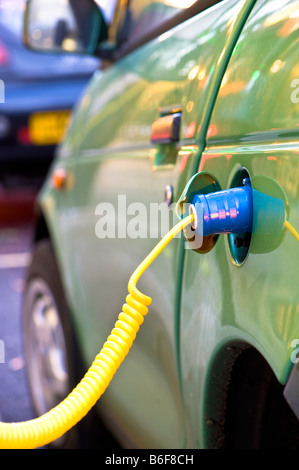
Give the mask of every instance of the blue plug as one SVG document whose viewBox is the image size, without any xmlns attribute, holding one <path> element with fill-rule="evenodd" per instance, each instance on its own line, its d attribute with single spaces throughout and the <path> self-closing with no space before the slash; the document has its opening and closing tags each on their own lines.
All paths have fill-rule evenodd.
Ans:
<svg viewBox="0 0 299 470">
<path fill-rule="evenodd" d="M 213 234 L 236 233 L 241 233 L 252 232 L 253 214 L 252 188 L 248 185 L 207 194 L 199 194 L 195 196 L 192 203 L 195 208 L 196 213 L 195 218 L 202 219 L 202 224 L 195 220 L 194 227 L 197 232 L 201 235 L 206 236 Z"/>
<path fill-rule="evenodd" d="M 202 236 L 206 236 L 214 234 L 240 233 L 256 233 L 259 235 L 267 235 L 274 231 L 282 231 L 285 219 L 285 209 L 283 201 L 280 199 L 271 197 L 260 192 L 252 189 L 250 181 L 246 179 L 243 186 L 207 194 L 198 194 L 193 198 L 191 210 L 194 214 L 194 220 L 193 227 L 198 234 Z"/>
</svg>

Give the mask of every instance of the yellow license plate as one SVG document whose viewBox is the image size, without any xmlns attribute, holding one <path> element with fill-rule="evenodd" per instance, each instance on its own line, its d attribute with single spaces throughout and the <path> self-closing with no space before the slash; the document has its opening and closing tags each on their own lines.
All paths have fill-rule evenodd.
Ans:
<svg viewBox="0 0 299 470">
<path fill-rule="evenodd" d="M 71 112 L 63 110 L 61 111 L 41 112 L 32 114 L 29 118 L 29 133 L 31 142 L 36 145 L 55 145 L 61 142 L 68 124 L 70 113 Z"/>
</svg>

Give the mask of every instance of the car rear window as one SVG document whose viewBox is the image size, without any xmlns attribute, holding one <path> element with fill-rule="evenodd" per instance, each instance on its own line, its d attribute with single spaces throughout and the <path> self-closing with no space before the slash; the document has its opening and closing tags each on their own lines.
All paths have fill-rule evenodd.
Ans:
<svg viewBox="0 0 299 470">
<path fill-rule="evenodd" d="M 166 0 L 162 1 L 142 0 L 130 0 L 129 5 L 131 17 L 131 31 L 130 35 L 134 37 L 136 40 L 162 25 L 166 21 L 174 16 L 183 9 L 188 8 L 194 4 L 196 0 Z"/>
<path fill-rule="evenodd" d="M 0 25 L 2 24 L 8 29 L 12 32 L 16 34 L 16 36 L 21 37 L 23 25 L 23 19 L 25 4 L 25 0 L 0 0 Z"/>
</svg>

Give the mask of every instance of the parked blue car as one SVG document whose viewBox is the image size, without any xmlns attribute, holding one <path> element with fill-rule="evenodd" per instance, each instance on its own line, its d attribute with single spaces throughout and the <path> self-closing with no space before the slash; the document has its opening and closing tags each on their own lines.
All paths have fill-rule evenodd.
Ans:
<svg viewBox="0 0 299 470">
<path fill-rule="evenodd" d="M 99 59 L 70 53 L 66 55 L 50 54 L 45 55 L 28 49 L 23 45 L 21 27 L 23 15 L 22 2 L 7 2 L 0 5 L 0 80 L 1 85 L 0 108 L 0 183 L 8 188 L 32 185 L 40 185 L 52 160 L 55 147 L 61 140 L 68 122 L 71 110 L 81 95 L 88 81 L 99 65 Z"/>
</svg>

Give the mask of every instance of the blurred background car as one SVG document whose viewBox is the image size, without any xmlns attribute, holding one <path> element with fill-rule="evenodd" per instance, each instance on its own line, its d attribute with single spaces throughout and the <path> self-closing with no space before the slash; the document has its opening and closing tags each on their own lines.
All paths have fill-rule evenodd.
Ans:
<svg viewBox="0 0 299 470">
<path fill-rule="evenodd" d="M 121 445 L 132 449 L 223 448 L 299 448 L 298 362 L 289 346 L 299 341 L 298 308 L 298 246 L 283 225 L 291 212 L 291 223 L 299 227 L 298 103 L 292 102 L 291 95 L 298 76 L 297 50 L 299 27 L 298 0 L 252 0 L 191 0 L 118 0 L 114 23 L 108 28 L 108 41 L 115 44 L 114 61 L 101 73 L 95 74 L 75 114 L 67 135 L 39 197 L 41 213 L 35 234 L 35 245 L 24 291 L 24 337 L 28 375 L 35 409 L 39 416 L 63 399 L 76 383 L 76 368 L 80 357 L 86 370 L 107 338 L 127 293 L 126 286 L 134 270 L 153 248 L 162 230 L 161 218 L 169 221 L 171 202 L 194 203 L 194 196 L 239 188 L 251 181 L 253 190 L 283 204 L 282 224 L 277 223 L 280 210 L 269 209 L 264 217 L 255 201 L 252 206 L 257 222 L 250 232 L 233 228 L 232 233 L 205 237 L 200 249 L 186 250 L 184 240 L 177 238 L 140 279 L 141 292 L 150 294 L 153 300 L 149 313 L 129 355 L 97 405 L 99 415 Z M 52 42 L 46 41 L 45 54 L 56 42 L 57 25 L 64 18 L 68 27 L 64 39 L 98 52 L 102 36 L 99 8 L 89 0 L 60 0 L 65 16 L 58 15 L 47 0 L 29 0 L 27 41 L 35 48 L 37 19 L 45 16 L 44 37 L 51 39 L 48 26 L 52 16 Z M 164 200 L 166 212 L 152 219 L 151 208 Z M 277 220 L 266 230 L 261 230 L 260 221 L 273 217 Z M 228 205 L 226 209 L 210 217 L 223 222 Z M 59 446 L 69 446 L 71 439 L 65 435 Z M 64 175 L 64 187 L 54 181 Z M 85 27 L 81 13 L 85 4 Z M 91 39 L 84 42 L 86 28 Z M 187 235 L 188 243 L 197 236 Z M 115 353 L 109 352 L 112 365 Z"/>
<path fill-rule="evenodd" d="M 22 330 L 23 326 L 20 318 L 21 298 L 27 265 L 30 260 L 33 227 L 34 207 L 36 195 L 54 155 L 57 143 L 62 133 L 70 111 L 78 99 L 90 77 L 100 64 L 99 59 L 76 54 L 43 54 L 29 50 L 23 45 L 22 38 L 24 0 L 0 0 L 0 284 L 1 288 L 0 301 L 1 341 L 5 342 L 5 363 L 0 363 L 0 401 L 1 405 L 0 419 L 4 421 L 25 420 L 34 417 L 25 374 L 26 364 L 23 351 Z M 106 11 L 111 14 L 111 0 L 107 0 Z"/>
<path fill-rule="evenodd" d="M 89 79 L 99 65 L 99 59 L 77 54 L 58 55 L 54 53 L 44 54 L 32 51 L 25 47 L 22 41 L 22 33 L 24 0 L 0 0 L 0 78 L 2 85 L 2 100 L 0 96 L 0 201 L 0 223 L 10 221 L 24 216 L 24 205 L 31 205 L 32 197 L 41 186 L 53 157 L 57 145 L 62 139 L 72 108 L 80 97 Z"/>
</svg>

